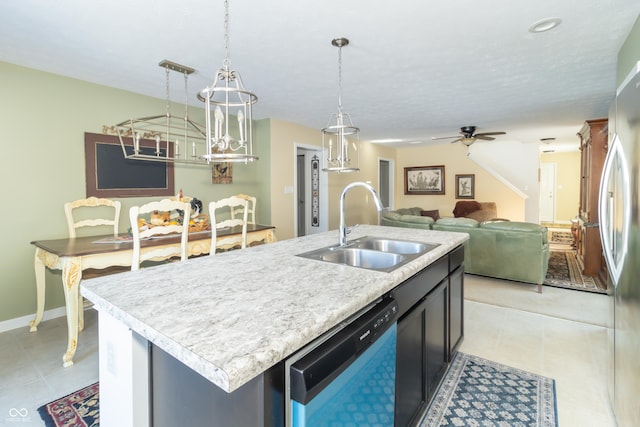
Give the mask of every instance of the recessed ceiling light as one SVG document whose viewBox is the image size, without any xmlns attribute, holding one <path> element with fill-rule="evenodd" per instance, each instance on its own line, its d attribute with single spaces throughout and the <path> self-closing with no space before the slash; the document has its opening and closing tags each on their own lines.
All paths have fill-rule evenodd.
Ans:
<svg viewBox="0 0 640 427">
<path fill-rule="evenodd" d="M 528 30 L 532 33 L 539 33 L 548 31 L 558 26 L 562 22 L 560 18 L 552 17 L 550 18 L 545 18 L 535 22 L 529 26 Z"/>
</svg>

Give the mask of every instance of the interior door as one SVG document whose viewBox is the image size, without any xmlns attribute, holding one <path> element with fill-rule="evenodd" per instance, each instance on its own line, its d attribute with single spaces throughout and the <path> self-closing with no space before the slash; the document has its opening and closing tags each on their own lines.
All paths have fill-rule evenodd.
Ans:
<svg viewBox="0 0 640 427">
<path fill-rule="evenodd" d="M 310 146 L 303 146 L 295 144 L 295 186 L 295 222 L 294 227 L 297 233 L 297 237 L 328 231 L 328 179 L 327 174 L 321 171 L 320 161 L 322 154 L 322 149 Z"/>
<path fill-rule="evenodd" d="M 546 222 L 553 223 L 555 220 L 555 193 L 556 171 L 556 163 L 540 163 L 540 222 Z"/>
</svg>

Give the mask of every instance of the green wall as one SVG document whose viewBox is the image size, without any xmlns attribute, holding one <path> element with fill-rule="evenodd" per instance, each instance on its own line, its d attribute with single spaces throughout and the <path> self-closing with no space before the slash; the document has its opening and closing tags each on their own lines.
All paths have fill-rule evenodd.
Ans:
<svg viewBox="0 0 640 427">
<path fill-rule="evenodd" d="M 0 159 L 0 177 L 4 223 L 2 255 L 0 259 L 0 322 L 34 313 L 36 308 L 35 301 L 34 248 L 29 241 L 67 237 L 67 231 L 63 208 L 64 202 L 85 197 L 84 154 L 84 132 L 101 133 L 103 125 L 112 125 L 128 118 L 152 115 L 164 112 L 166 101 L 0 62 L 0 137 L 2 152 Z M 270 223 L 269 188 L 269 121 L 258 121 L 255 127 L 255 152 L 261 159 L 252 165 L 233 164 L 233 185 L 211 184 L 211 171 L 209 167 L 188 165 L 175 165 L 176 189 L 182 188 L 185 195 L 198 197 L 205 203 L 238 193 L 257 195 L 257 222 Z M 64 306 L 60 272 L 47 271 L 46 310 Z M 122 232 L 128 228 L 128 211 L 131 206 L 145 203 L 153 198 L 125 198 L 120 200 L 123 205 L 120 221 Z M 192 108 L 190 112 L 193 119 L 202 123 L 203 110 Z M 185 106 L 173 105 L 172 111 L 181 111 Z"/>
<path fill-rule="evenodd" d="M 622 83 L 630 71 L 640 60 L 640 16 L 639 16 L 625 42 L 621 48 L 618 55 L 617 70 L 617 77 L 616 81 L 618 86 Z"/>
</svg>

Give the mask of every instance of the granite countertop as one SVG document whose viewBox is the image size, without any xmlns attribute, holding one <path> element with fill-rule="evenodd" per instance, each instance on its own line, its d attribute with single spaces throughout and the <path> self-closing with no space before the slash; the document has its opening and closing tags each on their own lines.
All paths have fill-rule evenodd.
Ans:
<svg viewBox="0 0 640 427">
<path fill-rule="evenodd" d="M 441 244 L 436 248 L 389 274 L 303 258 L 294 255 L 338 243 L 338 232 L 332 231 L 188 260 L 181 263 L 174 263 L 81 281 L 81 293 L 100 311 L 106 312 L 136 332 L 227 392 L 232 392 L 338 324 L 468 239 L 468 234 L 392 227 L 360 225 L 348 236 L 350 240 L 365 236 L 385 237 Z"/>
</svg>

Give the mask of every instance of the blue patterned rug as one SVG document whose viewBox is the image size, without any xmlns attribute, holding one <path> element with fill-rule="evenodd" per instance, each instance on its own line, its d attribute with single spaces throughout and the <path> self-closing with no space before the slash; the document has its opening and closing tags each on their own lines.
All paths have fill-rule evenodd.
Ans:
<svg viewBox="0 0 640 427">
<path fill-rule="evenodd" d="M 558 427 L 554 380 L 464 353 L 458 352 L 433 399 L 427 412 L 419 424 L 420 427 L 455 426 L 546 427 Z"/>
</svg>

